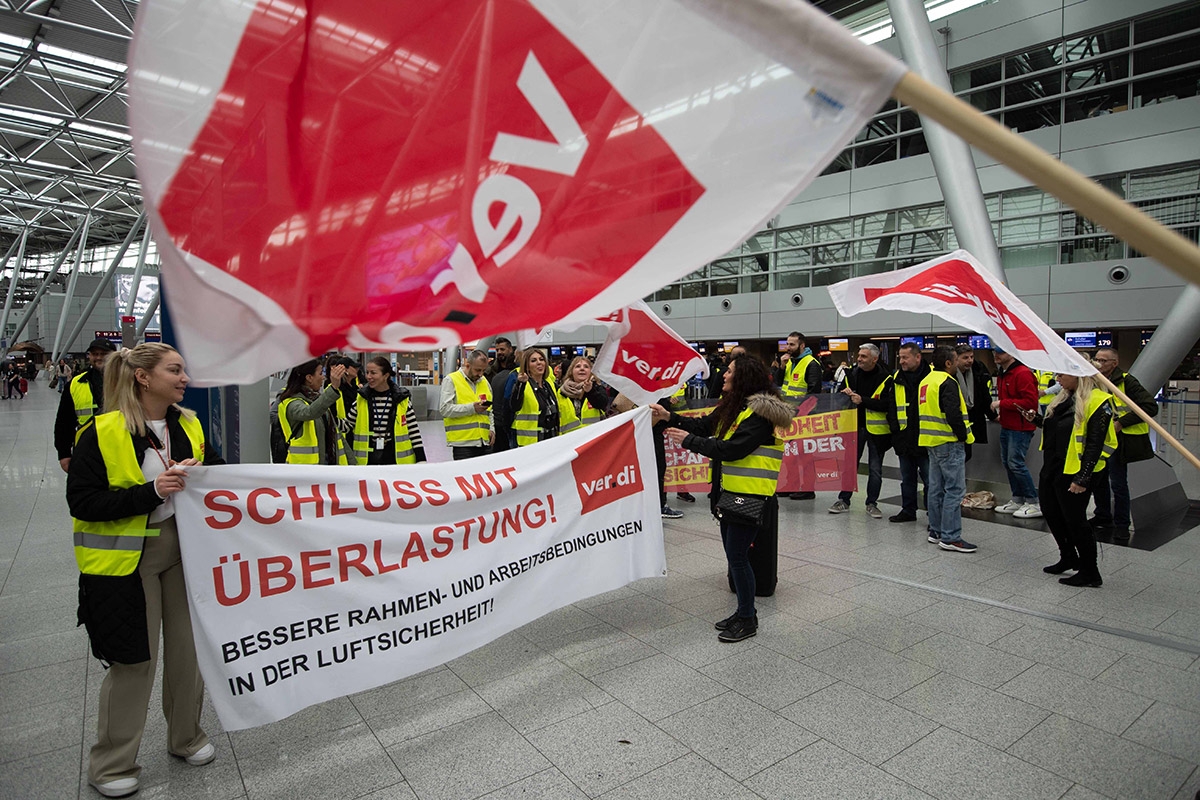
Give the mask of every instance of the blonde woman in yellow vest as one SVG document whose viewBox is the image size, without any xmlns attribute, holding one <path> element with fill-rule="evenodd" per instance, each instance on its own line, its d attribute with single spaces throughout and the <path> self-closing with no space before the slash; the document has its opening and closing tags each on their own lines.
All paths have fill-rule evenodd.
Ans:
<svg viewBox="0 0 1200 800">
<path fill-rule="evenodd" d="M 570 405 L 569 417 L 577 421 L 573 427 L 589 425 L 604 419 L 609 405 L 608 393 L 593 374 L 591 361 L 585 356 L 577 356 L 571 362 L 566 371 L 566 378 L 559 389 L 560 399 L 563 403 Z M 564 425 L 563 432 L 569 432 Z"/>
<path fill-rule="evenodd" d="M 663 434 L 681 447 L 711 458 L 715 486 L 719 483 L 722 491 L 761 498 L 765 504 L 761 527 L 726 516 L 721 519 L 721 534 L 738 605 L 734 614 L 715 623 L 720 642 L 737 642 L 756 635 L 758 624 L 754 600 L 757 590 L 772 592 L 774 587 L 759 587 L 749 556 L 750 548 L 757 540 L 764 551 L 776 552 L 778 530 L 778 501 L 775 494 L 783 453 L 783 444 L 775 429 L 790 424 L 796 408 L 781 398 L 765 365 L 754 356 L 742 355 L 731 361 L 724 375 L 721 399 L 711 413 L 701 417 L 682 417 L 656 404 L 651 406 L 655 421 L 670 424 Z"/>
<path fill-rule="evenodd" d="M 1060 579 L 1060 583 L 1081 587 L 1099 587 L 1103 583 L 1097 567 L 1095 536 L 1086 516 L 1094 483 L 1105 479 L 1105 470 L 1117 447 L 1117 436 L 1114 426 L 1113 395 L 1099 389 L 1095 377 L 1056 374 L 1055 378 L 1062 388 L 1047 408 L 1044 418 L 1027 409 L 1026 418 L 1043 428 L 1043 462 L 1039 484 L 1042 513 L 1060 550 L 1060 561 L 1043 569 L 1047 574 L 1060 574 L 1069 570 L 1077 570 L 1075 575 Z"/>
<path fill-rule="evenodd" d="M 322 389 L 324 382 L 321 359 L 314 359 L 292 368 L 278 406 L 277 412 L 283 435 L 288 443 L 287 464 L 334 464 L 343 465 L 355 463 L 351 450 L 337 425 L 336 407 L 341 398 L 340 385 L 346 368 L 339 363 L 330 370 L 330 384 Z"/>
<path fill-rule="evenodd" d="M 88 782 L 106 797 L 120 797 L 138 791 L 140 767 L 137 758 L 155 678 L 161 630 L 167 742 L 153 742 L 194 767 L 212 762 L 216 750 L 199 724 L 203 687 L 195 653 L 172 497 L 184 488 L 188 466 L 221 462 L 206 446 L 203 432 L 193 413 L 178 406 L 189 380 L 180 354 L 168 345 L 150 342 L 112 355 L 105 368 L 106 412 L 96 416 L 80 435 L 68 470 L 67 499 L 74 521 L 75 556 L 81 572 L 79 617 L 86 624 L 94 656 L 110 664 L 99 692 L 98 738 L 89 755 Z"/>
<path fill-rule="evenodd" d="M 512 428 L 516 446 L 526 446 L 558 436 L 566 422 L 569 426 L 573 421 L 573 417 L 567 413 L 568 404 L 560 403 L 560 396 L 555 386 L 545 354 L 540 349 L 530 348 L 523 351 L 520 372 L 507 399 L 513 414 Z"/>
</svg>

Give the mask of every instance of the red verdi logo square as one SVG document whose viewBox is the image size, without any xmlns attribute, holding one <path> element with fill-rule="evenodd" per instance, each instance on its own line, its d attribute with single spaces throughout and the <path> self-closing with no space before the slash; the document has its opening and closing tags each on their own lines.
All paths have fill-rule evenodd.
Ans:
<svg viewBox="0 0 1200 800">
<path fill-rule="evenodd" d="M 571 464 L 584 514 L 631 495 L 641 492 L 643 485 L 637 455 L 637 446 L 634 434 L 634 423 L 630 421 L 608 433 L 577 448 L 577 456 Z"/>
</svg>

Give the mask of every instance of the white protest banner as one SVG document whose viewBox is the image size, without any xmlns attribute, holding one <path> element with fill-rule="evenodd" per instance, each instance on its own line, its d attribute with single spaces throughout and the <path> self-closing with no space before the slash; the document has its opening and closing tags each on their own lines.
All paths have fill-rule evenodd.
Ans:
<svg viewBox="0 0 1200 800">
<path fill-rule="evenodd" d="M 891 272 L 851 279 L 829 286 L 829 293 L 839 313 L 847 317 L 867 311 L 885 309 L 926 313 L 990 336 L 993 342 L 1031 368 L 1073 375 L 1093 375 L 1098 371 L 1060 337 L 1027 306 L 964 249 L 919 265 Z"/>
<path fill-rule="evenodd" d="M 316 703 L 385 684 L 456 658 L 557 608 L 642 578 L 666 574 L 649 410 L 638 409 L 543 443 L 469 460 L 386 467 L 251 465 L 190 468 L 186 490 L 175 501 L 196 644 L 203 676 L 224 728 L 234 731 L 278 720 Z"/>
<path fill-rule="evenodd" d="M 861 43 L 838 23 L 801 0 L 786 4 L 803 26 L 804 61 L 786 68 L 707 7 L 677 0 L 441 0 L 436 3 L 399 3 L 394 0 L 320 0 L 282 5 L 264 0 L 142 0 L 130 53 L 130 122 L 138 168 L 160 253 L 168 308 L 195 383 L 248 382 L 334 348 L 389 351 L 438 348 L 513 330 L 595 318 L 639 299 L 735 247 L 809 183 L 880 107 L 904 72 L 903 63 Z M 778 4 L 759 3 L 749 14 L 764 29 L 773 27 Z"/>
</svg>

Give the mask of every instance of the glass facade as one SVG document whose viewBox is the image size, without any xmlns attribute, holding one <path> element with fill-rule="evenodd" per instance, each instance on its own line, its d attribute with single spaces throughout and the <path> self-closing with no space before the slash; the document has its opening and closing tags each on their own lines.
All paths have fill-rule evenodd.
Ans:
<svg viewBox="0 0 1200 800">
<path fill-rule="evenodd" d="M 944 204 L 938 203 L 760 232 L 733 252 L 653 294 L 650 301 L 826 286 L 844 279 L 910 267 L 958 247 Z M 1142 255 L 1035 186 L 987 195 L 985 199 L 1004 268 L 1110 260 Z M 1098 177 L 1101 184 L 1191 240 L 1200 242 L 1200 161 L 1169 167 Z"/>
</svg>

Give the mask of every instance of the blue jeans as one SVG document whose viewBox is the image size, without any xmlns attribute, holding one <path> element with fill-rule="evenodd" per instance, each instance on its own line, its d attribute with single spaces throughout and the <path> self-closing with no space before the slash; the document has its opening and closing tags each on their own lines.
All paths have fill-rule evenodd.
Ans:
<svg viewBox="0 0 1200 800">
<path fill-rule="evenodd" d="M 1110 523 L 1117 528 L 1129 528 L 1131 520 L 1131 501 L 1128 483 L 1128 465 L 1113 457 L 1108 460 L 1105 469 L 1097 476 L 1093 478 L 1093 495 L 1096 505 L 1095 517 L 1102 522 Z"/>
<path fill-rule="evenodd" d="M 929 458 L 923 449 L 919 455 L 899 455 L 902 508 L 902 513 L 916 515 L 917 507 L 917 486 L 918 476 L 925 489 L 927 508 L 928 506 L 929 469 Z"/>
<path fill-rule="evenodd" d="M 931 532 L 940 536 L 942 542 L 955 542 L 961 540 L 961 503 L 965 494 L 965 448 L 962 442 L 951 442 L 927 448 L 929 467 L 928 517 Z"/>
<path fill-rule="evenodd" d="M 864 448 L 868 449 L 868 475 L 866 501 L 868 505 L 877 503 L 882 484 L 883 457 L 887 448 L 879 446 L 875 438 L 867 434 L 865 430 L 859 430 L 857 434 L 857 452 L 856 465 L 861 459 Z M 849 505 L 853 493 L 848 491 L 841 491 L 838 498 Z"/>
<path fill-rule="evenodd" d="M 1028 503 L 1035 503 L 1039 500 L 1036 485 L 1026 464 L 1026 455 L 1033 436 L 1033 431 L 1021 431 L 1001 428 L 1000 441 L 1002 462 L 1007 472 L 1013 500 Z"/>
<path fill-rule="evenodd" d="M 759 530 L 756 526 L 736 524 L 724 518 L 721 522 L 721 532 L 730 572 L 733 581 L 738 603 L 737 616 L 747 618 L 755 616 L 755 605 L 756 581 L 753 569 L 749 560 L 749 550 L 756 538 Z"/>
</svg>

